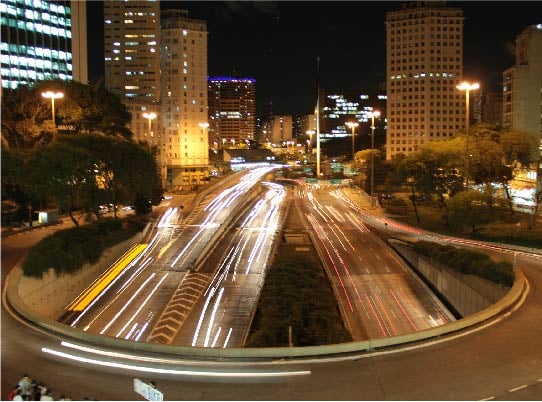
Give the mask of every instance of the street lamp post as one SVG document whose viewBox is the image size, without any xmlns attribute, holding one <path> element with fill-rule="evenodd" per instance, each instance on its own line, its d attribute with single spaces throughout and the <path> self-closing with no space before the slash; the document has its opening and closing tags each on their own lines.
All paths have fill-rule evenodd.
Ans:
<svg viewBox="0 0 542 402">
<path fill-rule="evenodd" d="M 63 98 L 64 94 L 61 92 L 56 92 L 49 91 L 45 92 L 42 92 L 42 97 L 49 99 L 51 99 L 52 119 L 53 125 L 56 131 L 55 109 L 55 99 Z M 56 134 L 57 133 L 53 132 L 53 140 L 57 139 L 56 138 Z"/>
<path fill-rule="evenodd" d="M 371 146 L 372 150 L 371 155 L 371 180 L 370 187 L 371 203 L 371 207 L 374 208 L 374 198 L 373 194 L 374 190 L 374 141 L 375 123 L 374 121 L 375 117 L 379 117 L 380 116 L 380 112 L 378 111 L 374 111 L 370 113 L 371 117 Z"/>
<path fill-rule="evenodd" d="M 142 116 L 147 119 L 148 119 L 148 127 L 149 135 L 151 139 L 150 141 L 152 146 L 153 135 L 152 132 L 152 120 L 156 118 L 157 117 L 156 113 L 152 112 L 148 113 L 143 113 Z"/>
<path fill-rule="evenodd" d="M 356 159 L 355 158 L 355 128 L 359 126 L 359 123 L 355 122 L 346 122 L 346 124 L 352 131 L 352 160 Z"/>
<path fill-rule="evenodd" d="M 469 111 L 470 113 L 469 104 L 469 99 L 470 91 L 478 89 L 480 87 L 479 83 L 470 83 L 465 81 L 455 87 L 460 90 L 465 91 L 466 102 L 465 119 L 466 143 L 466 182 L 467 188 L 469 185 L 470 166 L 469 145 Z"/>
</svg>

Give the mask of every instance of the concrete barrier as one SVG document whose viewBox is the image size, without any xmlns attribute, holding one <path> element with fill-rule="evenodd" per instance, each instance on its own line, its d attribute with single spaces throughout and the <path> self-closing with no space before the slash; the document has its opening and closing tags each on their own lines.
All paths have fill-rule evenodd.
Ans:
<svg viewBox="0 0 542 402">
<path fill-rule="evenodd" d="M 459 313 L 462 318 L 476 313 L 492 305 L 502 298 L 508 292 L 509 288 L 479 277 L 458 272 L 442 264 L 427 258 L 415 252 L 401 242 L 390 239 L 389 242 L 397 252 L 413 266 L 415 271 L 429 282 L 438 293 Z"/>
<path fill-rule="evenodd" d="M 203 358 L 223 362 L 232 361 L 237 364 L 241 361 L 252 362 L 264 359 L 283 359 L 294 358 L 327 357 L 354 353 L 367 352 L 377 349 L 426 340 L 463 330 L 479 324 L 493 317 L 502 313 L 516 304 L 526 290 L 527 283 L 523 274 L 520 270 L 516 270 L 516 278 L 513 286 L 503 298 L 493 305 L 475 314 L 453 322 L 421 331 L 399 336 L 375 339 L 367 341 L 330 345 L 303 347 L 259 348 L 198 348 L 145 343 L 131 341 L 92 334 L 73 328 L 43 316 L 32 310 L 21 297 L 18 290 L 22 275 L 21 266 L 16 266 L 10 273 L 6 280 L 7 284 L 6 293 L 7 301 L 14 310 L 27 320 L 44 329 L 58 336 L 84 344 L 107 347 L 144 355 L 153 354 L 167 355 L 172 358 L 194 358 L 199 360 Z"/>
</svg>

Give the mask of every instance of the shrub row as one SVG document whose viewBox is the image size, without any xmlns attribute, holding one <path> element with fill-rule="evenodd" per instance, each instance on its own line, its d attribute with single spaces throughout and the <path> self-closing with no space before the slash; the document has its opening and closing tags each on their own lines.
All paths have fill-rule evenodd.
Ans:
<svg viewBox="0 0 542 402">
<path fill-rule="evenodd" d="M 52 267 L 57 275 L 76 272 L 86 263 L 97 263 L 104 250 L 129 238 L 143 229 L 144 223 L 137 221 L 122 221 L 118 219 L 106 218 L 97 223 L 69 229 L 58 231 L 43 239 L 34 247 L 30 251 L 23 264 L 23 275 L 36 278 L 41 278 Z"/>
<path fill-rule="evenodd" d="M 426 241 L 418 241 L 414 247 L 414 251 L 431 258 L 455 270 L 465 274 L 471 274 L 505 286 L 512 286 L 514 280 L 513 265 L 507 261 L 496 262 L 490 259 L 488 255 L 475 251 L 463 249 L 459 249 L 454 247 Z"/>
<path fill-rule="evenodd" d="M 291 261 L 278 262 L 268 271 L 251 331 L 246 344 L 247 347 L 282 347 L 289 346 L 289 326 L 292 326 L 292 338 L 294 346 L 311 346 L 347 342 L 352 340 L 350 335 L 344 326 L 338 310 L 336 301 L 328 279 L 319 265 L 302 259 Z"/>
</svg>

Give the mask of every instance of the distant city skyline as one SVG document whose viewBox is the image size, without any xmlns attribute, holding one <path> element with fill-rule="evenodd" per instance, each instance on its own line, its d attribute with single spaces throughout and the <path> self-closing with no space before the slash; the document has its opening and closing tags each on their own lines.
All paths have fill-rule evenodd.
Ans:
<svg viewBox="0 0 542 402">
<path fill-rule="evenodd" d="M 398 10 L 404 2 L 205 2 L 161 1 L 161 9 L 184 9 L 189 11 L 189 18 L 206 20 L 209 33 L 208 72 L 210 76 L 230 76 L 253 77 L 257 82 L 257 115 L 278 114 L 312 114 L 316 101 L 317 57 L 320 57 L 320 87 L 329 89 L 338 88 L 366 90 L 373 90 L 385 82 L 386 40 L 385 20 L 386 12 Z M 464 78 L 480 81 L 484 92 L 501 91 L 502 71 L 514 64 L 514 42 L 517 35 L 530 25 L 542 23 L 542 14 L 538 2 L 486 2 L 478 1 L 464 2 L 448 1 L 447 6 L 463 8 L 465 18 Z M 89 78 L 93 82 L 103 76 L 103 23 L 89 24 Z M 89 21 L 102 21 L 103 2 L 87 2 Z"/>
</svg>

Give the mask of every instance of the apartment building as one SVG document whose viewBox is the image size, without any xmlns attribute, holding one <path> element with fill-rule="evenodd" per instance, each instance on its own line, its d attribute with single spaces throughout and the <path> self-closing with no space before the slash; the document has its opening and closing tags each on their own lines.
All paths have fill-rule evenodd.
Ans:
<svg viewBox="0 0 542 402">
<path fill-rule="evenodd" d="M 387 117 L 386 159 L 390 159 L 399 154 L 408 154 L 417 150 L 419 146 L 430 141 L 448 140 L 465 127 L 465 95 L 455 88 L 463 78 L 463 12 L 460 8 L 448 7 L 442 2 L 418 2 L 405 4 L 402 9 L 386 13 L 386 31 Z"/>
</svg>

